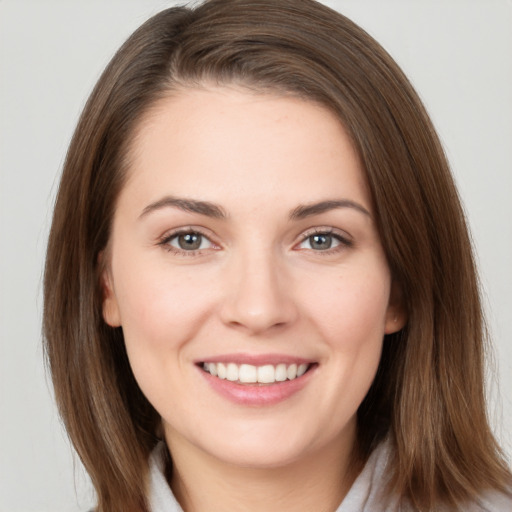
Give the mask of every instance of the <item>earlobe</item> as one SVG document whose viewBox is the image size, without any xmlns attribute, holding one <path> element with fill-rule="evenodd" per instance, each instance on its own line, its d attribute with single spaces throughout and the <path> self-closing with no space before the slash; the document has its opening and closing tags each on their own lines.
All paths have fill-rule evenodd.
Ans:
<svg viewBox="0 0 512 512">
<path fill-rule="evenodd" d="M 406 322 L 406 315 L 401 312 L 397 314 L 392 314 L 387 317 L 386 321 L 385 330 L 385 334 L 391 334 L 399 331 L 405 326 Z"/>
<path fill-rule="evenodd" d="M 385 334 L 391 334 L 400 331 L 405 325 L 407 321 L 407 315 L 402 292 L 400 286 L 395 282 L 393 282 L 391 287 L 390 298 L 386 315 L 385 330 Z"/>
<path fill-rule="evenodd" d="M 102 312 L 104 320 L 110 327 L 117 327 L 121 326 L 121 321 L 120 312 L 118 307 L 117 300 L 113 286 L 111 273 L 106 267 L 101 274 L 102 304 Z"/>
</svg>

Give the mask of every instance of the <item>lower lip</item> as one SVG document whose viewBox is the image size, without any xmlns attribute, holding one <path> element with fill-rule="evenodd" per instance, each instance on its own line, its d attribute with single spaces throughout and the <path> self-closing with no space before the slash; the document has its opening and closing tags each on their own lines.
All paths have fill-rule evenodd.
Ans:
<svg viewBox="0 0 512 512">
<path fill-rule="evenodd" d="M 210 386 L 215 391 L 232 402 L 240 405 L 253 406 L 264 406 L 273 405 L 285 401 L 300 391 L 308 383 L 316 369 L 316 364 L 304 374 L 296 379 L 262 385 L 254 384 L 242 384 L 215 377 L 199 368 L 199 370 Z"/>
</svg>

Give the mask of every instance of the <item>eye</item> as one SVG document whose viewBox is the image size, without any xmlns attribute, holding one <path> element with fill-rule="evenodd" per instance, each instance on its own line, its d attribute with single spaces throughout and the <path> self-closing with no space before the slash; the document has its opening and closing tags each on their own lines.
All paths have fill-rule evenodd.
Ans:
<svg viewBox="0 0 512 512">
<path fill-rule="evenodd" d="M 195 231 L 182 231 L 184 232 L 175 233 L 168 236 L 160 243 L 168 248 L 168 249 L 178 253 L 199 251 L 209 249 L 214 247 L 214 244 L 204 235 Z"/>
<path fill-rule="evenodd" d="M 306 248 L 317 250 L 326 250 L 332 248 L 334 243 L 334 245 L 339 244 L 339 241 L 333 238 L 333 236 L 329 234 L 316 234 L 310 236 L 304 241 L 302 245 L 306 244 Z"/>
<path fill-rule="evenodd" d="M 352 242 L 347 238 L 339 234 L 328 231 L 319 231 L 305 235 L 302 241 L 298 246 L 299 249 L 303 249 L 315 251 L 325 251 L 341 249 L 344 247 L 348 247 L 352 245 Z"/>
</svg>

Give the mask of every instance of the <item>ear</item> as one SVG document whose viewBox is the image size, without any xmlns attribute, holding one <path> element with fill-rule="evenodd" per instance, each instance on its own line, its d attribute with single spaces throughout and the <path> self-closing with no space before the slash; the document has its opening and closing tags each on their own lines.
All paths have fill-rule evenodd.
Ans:
<svg viewBox="0 0 512 512">
<path fill-rule="evenodd" d="M 102 291 L 102 311 L 104 320 L 110 327 L 117 327 L 121 326 L 121 317 L 113 284 L 112 274 L 109 266 L 103 263 L 102 261 L 105 255 L 101 253 L 98 258 L 100 265 L 103 269 L 101 272 L 100 283 Z"/>
<path fill-rule="evenodd" d="M 407 315 L 401 288 L 394 280 L 391 286 L 390 297 L 386 314 L 385 327 L 385 334 L 391 334 L 400 331 L 405 325 L 407 321 Z"/>
</svg>

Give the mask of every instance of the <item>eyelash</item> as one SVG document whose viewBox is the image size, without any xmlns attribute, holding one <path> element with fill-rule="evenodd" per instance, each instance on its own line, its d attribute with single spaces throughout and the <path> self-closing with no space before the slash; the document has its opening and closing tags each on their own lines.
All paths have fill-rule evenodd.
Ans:
<svg viewBox="0 0 512 512">
<path fill-rule="evenodd" d="M 170 244 L 171 241 L 182 235 L 197 235 L 204 238 L 210 242 L 214 247 L 218 247 L 210 238 L 207 234 L 196 228 L 191 227 L 187 227 L 176 230 L 170 233 L 166 234 L 159 240 L 158 245 L 163 247 L 167 251 L 180 256 L 198 256 L 202 254 L 205 249 L 188 250 L 178 249 Z M 299 243 L 293 247 L 299 246 L 315 235 L 322 235 L 331 237 L 340 243 L 335 247 L 322 250 L 306 249 L 307 250 L 322 255 L 331 255 L 345 249 L 353 246 L 353 241 L 339 233 L 335 232 L 333 228 L 315 228 L 303 234 Z"/>
<path fill-rule="evenodd" d="M 170 242 L 174 239 L 182 235 L 197 235 L 207 240 L 215 247 L 216 245 L 210 238 L 207 234 L 196 228 L 190 227 L 182 228 L 175 231 L 166 234 L 159 240 L 158 244 L 165 250 L 174 254 L 181 256 L 197 256 L 202 254 L 205 249 L 187 250 L 179 249 L 171 245 Z"/>
<path fill-rule="evenodd" d="M 335 247 L 322 250 L 305 249 L 307 250 L 323 256 L 328 256 L 351 247 L 354 245 L 352 240 L 345 236 L 337 232 L 332 228 L 321 228 L 315 228 L 303 234 L 301 240 L 298 245 L 300 245 L 312 237 L 316 235 L 323 235 L 331 237 L 337 241 L 339 245 Z"/>
</svg>

